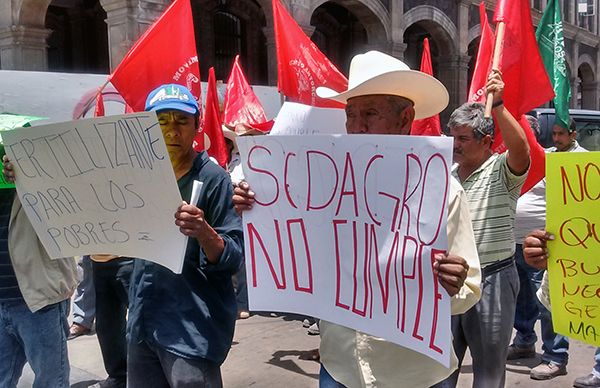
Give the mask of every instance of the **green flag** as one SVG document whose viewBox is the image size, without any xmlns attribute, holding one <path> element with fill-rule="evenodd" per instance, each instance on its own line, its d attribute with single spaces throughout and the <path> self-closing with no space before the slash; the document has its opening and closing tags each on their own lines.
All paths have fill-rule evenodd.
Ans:
<svg viewBox="0 0 600 388">
<path fill-rule="evenodd" d="M 2 113 L 0 116 L 0 158 L 5 154 L 3 142 L 1 136 L 1 131 L 10 130 L 21 127 L 25 127 L 30 126 L 31 121 L 43 119 L 43 117 L 27 116 L 23 115 L 19 115 L 7 113 Z M 9 188 L 15 188 L 14 184 L 8 182 L 4 180 L 4 176 L 0 171 L 0 189 Z"/>
<path fill-rule="evenodd" d="M 560 125 L 564 128 L 569 128 L 569 104 L 571 96 L 571 91 L 565 57 L 565 49 L 563 33 L 563 26 L 561 16 L 560 4 L 558 0 L 549 0 L 536 31 L 536 37 L 544 64 L 554 89 L 555 94 L 554 103 L 556 115 L 555 118 L 555 123 Z"/>
</svg>

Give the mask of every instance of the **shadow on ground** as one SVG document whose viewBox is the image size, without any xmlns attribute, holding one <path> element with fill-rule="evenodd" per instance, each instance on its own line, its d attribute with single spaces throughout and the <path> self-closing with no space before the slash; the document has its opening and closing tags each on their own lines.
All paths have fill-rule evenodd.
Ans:
<svg viewBox="0 0 600 388">
<path fill-rule="evenodd" d="M 71 385 L 70 388 L 87 388 L 93 385 L 100 381 L 98 380 L 89 380 L 87 381 L 81 381 Z"/>
<path fill-rule="evenodd" d="M 320 362 L 316 359 L 314 350 L 305 351 L 291 350 L 280 350 L 273 353 L 271 358 L 267 363 L 287 370 L 302 375 L 307 376 L 314 379 L 318 379 L 318 374 L 307 373 L 301 368 L 297 364 L 294 359 L 295 358 L 302 360 L 311 360 L 316 362 Z"/>
</svg>

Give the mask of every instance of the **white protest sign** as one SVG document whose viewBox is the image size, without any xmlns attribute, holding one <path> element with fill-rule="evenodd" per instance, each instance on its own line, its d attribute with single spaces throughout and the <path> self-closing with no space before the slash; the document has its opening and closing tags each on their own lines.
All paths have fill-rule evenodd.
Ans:
<svg viewBox="0 0 600 388">
<path fill-rule="evenodd" d="M 269 134 L 272 135 L 303 135 L 326 134 L 346 134 L 345 124 L 346 116 L 344 109 L 322 108 L 291 102 L 285 102 L 281 108 L 277 116 L 273 127 Z"/>
<path fill-rule="evenodd" d="M 449 367 L 451 350 L 450 299 L 433 274 L 433 254 L 447 249 L 446 221 L 452 146 L 450 138 L 360 135 L 346 136 L 317 136 L 262 136 L 237 138 L 246 178 L 256 195 L 253 210 L 244 213 L 244 236 L 250 307 L 254 310 L 295 312 L 317 317 L 377 336 L 424 354 Z"/>
<path fill-rule="evenodd" d="M 182 201 L 155 112 L 146 112 L 127 115 L 113 116 L 18 129 L 3 133 L 5 148 L 15 168 L 17 192 L 25 211 L 49 255 L 54 258 L 103 253 L 148 259 L 164 266 L 177 273 L 181 272 L 185 250 L 185 237 L 174 223 L 174 213 Z"/>
</svg>

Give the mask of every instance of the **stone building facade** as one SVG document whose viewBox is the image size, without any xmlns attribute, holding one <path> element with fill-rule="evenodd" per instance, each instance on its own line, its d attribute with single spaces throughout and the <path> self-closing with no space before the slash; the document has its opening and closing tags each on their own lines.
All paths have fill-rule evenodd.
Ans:
<svg viewBox="0 0 600 388">
<path fill-rule="evenodd" d="M 404 60 L 413 68 L 418 68 L 423 38 L 430 38 L 435 75 L 448 87 L 451 97 L 450 110 L 465 101 L 480 34 L 478 0 L 281 0 L 301 27 L 342 71 L 347 73 L 351 55 L 371 49 L 382 50 Z M 115 68 L 137 38 L 161 13 L 172 0 L 1 0 L 0 5 L 0 69 L 106 73 Z M 250 81 L 255 84 L 276 84 L 276 66 L 271 0 L 191 0 L 202 77 L 206 77 L 208 67 L 215 66 L 217 78 L 226 79 L 233 57 L 239 53 Z M 597 80 L 600 69 L 600 18 L 597 7 L 594 15 L 577 14 L 576 0 L 560 0 L 563 12 L 566 53 L 573 91 L 572 107 L 600 110 L 600 86 Z M 533 21 L 536 26 L 548 0 L 531 0 Z M 491 17 L 496 1 L 486 0 L 486 6 Z M 167 46 L 164 52 L 156 55 L 169 55 Z M 173 44 L 177 44 L 179 37 L 173 36 Z"/>
</svg>

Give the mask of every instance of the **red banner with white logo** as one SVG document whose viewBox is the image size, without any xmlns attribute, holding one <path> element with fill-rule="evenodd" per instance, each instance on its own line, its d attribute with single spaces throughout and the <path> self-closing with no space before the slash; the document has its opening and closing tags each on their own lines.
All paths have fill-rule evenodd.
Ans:
<svg viewBox="0 0 600 388">
<path fill-rule="evenodd" d="M 314 44 L 285 9 L 278 0 L 272 0 L 278 65 L 278 90 L 292 101 L 314 106 L 340 108 L 344 105 L 334 101 L 318 98 L 315 91 L 318 86 L 325 86 L 337 91 L 346 91 L 348 82 L 346 78 Z"/>
<path fill-rule="evenodd" d="M 154 89 L 162 84 L 175 83 L 186 86 L 199 101 L 201 100 L 200 74 L 195 40 L 190 0 L 175 0 L 164 12 L 159 18 L 136 42 L 109 78 L 111 82 L 123 97 L 128 105 L 135 111 L 143 111 L 147 94 Z"/>
</svg>

